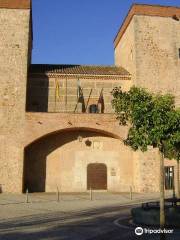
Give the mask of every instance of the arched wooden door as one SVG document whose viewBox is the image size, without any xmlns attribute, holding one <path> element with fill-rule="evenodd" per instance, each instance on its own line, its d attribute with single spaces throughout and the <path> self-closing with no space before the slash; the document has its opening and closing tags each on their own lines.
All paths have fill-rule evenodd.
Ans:
<svg viewBox="0 0 180 240">
<path fill-rule="evenodd" d="M 107 190 L 107 168 L 105 164 L 99 163 L 92 163 L 87 166 L 87 189 L 89 190 L 90 188 L 96 190 Z"/>
</svg>

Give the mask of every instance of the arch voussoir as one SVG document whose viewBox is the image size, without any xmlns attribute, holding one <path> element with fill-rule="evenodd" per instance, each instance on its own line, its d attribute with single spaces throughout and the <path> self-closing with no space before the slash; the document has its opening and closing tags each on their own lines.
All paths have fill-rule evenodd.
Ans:
<svg viewBox="0 0 180 240">
<path fill-rule="evenodd" d="M 26 129 L 25 133 L 26 133 L 24 141 L 24 145 L 25 147 L 38 140 L 51 134 L 58 132 L 64 132 L 76 130 L 87 130 L 101 133 L 114 138 L 123 140 L 127 137 L 128 127 L 120 126 L 114 115 L 110 114 L 77 114 L 55 113 L 26 113 Z"/>
</svg>

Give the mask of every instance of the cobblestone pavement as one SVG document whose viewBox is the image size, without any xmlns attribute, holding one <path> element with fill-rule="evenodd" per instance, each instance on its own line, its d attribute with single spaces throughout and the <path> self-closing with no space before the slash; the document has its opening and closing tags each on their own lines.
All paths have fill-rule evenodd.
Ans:
<svg viewBox="0 0 180 240">
<path fill-rule="evenodd" d="M 137 238 L 134 232 L 134 228 L 119 227 L 113 223 L 119 218 L 130 218 L 130 214 L 131 206 L 127 206 L 130 204 L 136 204 L 149 199 L 154 199 L 158 198 L 158 195 L 150 194 L 146 195 L 140 194 L 133 194 L 133 200 L 129 200 L 129 193 L 120 194 L 106 193 L 93 193 L 93 201 L 90 200 L 88 194 L 61 194 L 59 203 L 57 201 L 57 197 L 55 193 L 53 194 L 29 194 L 29 203 L 25 203 L 26 199 L 25 195 L 4 194 L 0 194 L 0 239 L 5 240 L 77 240 L 98 240 L 137 239 L 158 239 L 159 236 L 155 236 L 145 235 Z M 176 233 L 172 236 L 168 236 L 167 240 L 173 240 L 180 239 L 179 233 Z"/>
</svg>

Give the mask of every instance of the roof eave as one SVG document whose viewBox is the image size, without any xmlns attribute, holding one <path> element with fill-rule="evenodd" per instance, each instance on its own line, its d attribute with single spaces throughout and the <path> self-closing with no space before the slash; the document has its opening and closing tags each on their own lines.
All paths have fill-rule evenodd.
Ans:
<svg viewBox="0 0 180 240">
<path fill-rule="evenodd" d="M 31 0 L 0 0 L 0 8 L 9 9 L 31 9 Z"/>
<path fill-rule="evenodd" d="M 157 5 L 139 4 L 135 4 L 137 3 L 133 4 L 132 4 L 125 18 L 114 39 L 114 47 L 115 49 L 122 37 L 130 23 L 134 15 L 142 15 L 151 16 L 168 17 L 172 17 L 177 14 L 178 15 L 180 16 L 180 7 L 167 6 Z"/>
<path fill-rule="evenodd" d="M 126 78 L 130 80 L 131 78 L 131 74 L 119 75 L 114 75 L 116 74 L 112 75 L 102 74 L 101 75 L 95 74 L 69 74 L 57 73 L 45 72 L 41 72 L 37 73 L 39 72 L 34 73 L 30 72 L 29 75 L 30 76 L 40 75 L 51 76 L 55 76 L 70 77 L 77 77 L 77 76 L 81 78 L 93 78 L 91 77 L 96 78 L 96 77 L 101 78 Z"/>
</svg>

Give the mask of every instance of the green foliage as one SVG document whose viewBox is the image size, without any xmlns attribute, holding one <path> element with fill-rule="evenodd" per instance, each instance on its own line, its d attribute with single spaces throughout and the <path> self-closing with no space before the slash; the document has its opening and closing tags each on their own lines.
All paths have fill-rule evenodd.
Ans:
<svg viewBox="0 0 180 240">
<path fill-rule="evenodd" d="M 169 115 L 169 122 L 168 122 L 170 129 L 170 133 L 168 138 L 164 143 L 164 151 L 165 157 L 169 158 L 170 159 L 174 158 L 175 159 L 180 160 L 180 109 L 179 109 L 175 111 L 170 112 L 172 113 L 170 114 Z"/>
<path fill-rule="evenodd" d="M 147 146 L 150 145 L 154 147 L 158 147 L 160 151 L 170 158 L 176 158 L 176 159 L 180 157 L 179 151 L 180 139 L 180 110 L 176 110 L 174 104 L 174 97 L 169 94 L 162 95 L 149 93 L 149 92 L 142 88 L 137 87 L 133 87 L 127 92 L 123 92 L 121 88 L 114 88 L 112 92 L 113 97 L 112 104 L 116 114 L 118 120 L 121 125 L 126 125 L 130 124 L 130 127 L 127 139 L 124 142 L 135 150 L 140 149 L 143 151 L 147 151 Z"/>
</svg>

